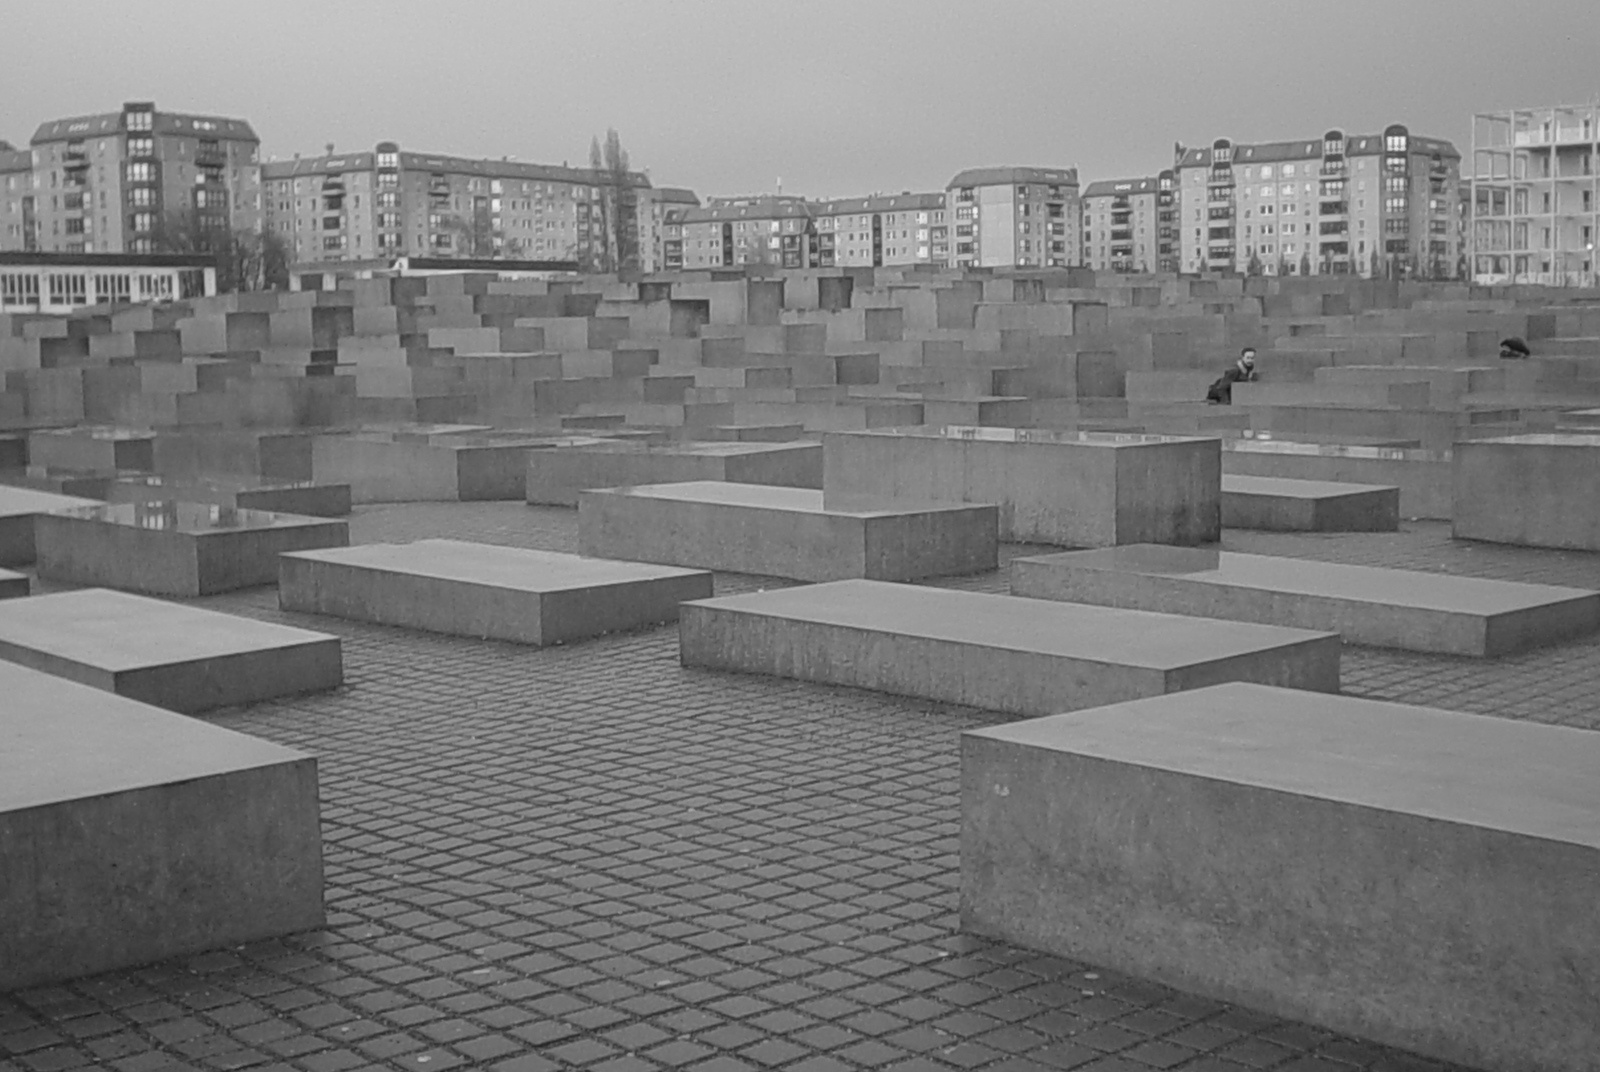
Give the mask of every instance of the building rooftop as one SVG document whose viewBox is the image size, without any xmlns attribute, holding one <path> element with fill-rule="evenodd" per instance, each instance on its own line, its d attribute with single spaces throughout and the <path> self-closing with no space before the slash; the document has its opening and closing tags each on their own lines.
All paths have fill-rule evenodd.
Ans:
<svg viewBox="0 0 1600 1072">
<path fill-rule="evenodd" d="M 1050 168 L 1015 166 L 999 166 L 964 170 L 951 179 L 946 188 L 952 188 L 1033 183 L 1078 185 L 1077 168 Z"/>
<path fill-rule="evenodd" d="M 914 193 L 906 192 L 893 195 L 874 195 L 862 198 L 842 199 L 813 202 L 813 210 L 818 215 L 832 215 L 874 212 L 943 209 L 945 205 L 945 196 L 942 192 L 928 193 Z"/>
<path fill-rule="evenodd" d="M 736 220 L 766 220 L 792 218 L 810 218 L 813 214 L 812 207 L 801 199 L 774 196 L 720 203 L 713 202 L 701 207 L 685 208 L 676 218 L 676 222 L 689 223 L 717 222 Z"/>
<path fill-rule="evenodd" d="M 0 150 L 0 174 L 23 172 L 32 172 L 32 153 L 28 150 L 16 150 L 8 148 Z"/>
<path fill-rule="evenodd" d="M 399 151 L 399 169 L 410 171 L 438 171 L 494 178 L 559 182 L 596 185 L 604 181 L 603 174 L 587 167 L 575 168 L 563 165 L 538 164 L 505 159 L 472 159 L 439 154 Z M 346 171 L 369 171 L 375 169 L 377 155 L 373 150 L 271 161 L 262 165 L 262 180 L 273 180 Z M 632 172 L 629 176 L 634 187 L 650 187 L 650 180 L 641 172 Z"/>
<path fill-rule="evenodd" d="M 1320 137 L 1315 139 L 1258 143 L 1236 143 L 1232 146 L 1234 163 L 1269 163 L 1281 161 L 1320 159 L 1323 154 L 1323 142 Z M 1409 134 L 1410 153 L 1437 154 L 1446 159 L 1460 159 L 1460 154 L 1448 140 Z M 1345 156 L 1377 155 L 1383 153 L 1384 139 L 1382 134 L 1350 135 L 1345 137 Z M 1214 149 L 1207 147 L 1186 150 L 1179 160 L 1177 167 L 1211 166 Z"/>
<path fill-rule="evenodd" d="M 1110 196 L 1124 196 L 1132 194 L 1153 193 L 1158 189 L 1158 180 L 1155 176 L 1129 179 L 1101 180 L 1091 183 L 1084 191 L 1082 196 L 1086 199 L 1091 197 Z"/>
<path fill-rule="evenodd" d="M 665 187 L 655 187 L 653 197 L 656 202 L 696 206 L 700 205 L 700 200 L 693 190 L 687 188 Z"/>
<path fill-rule="evenodd" d="M 258 138 L 248 122 L 237 119 L 155 111 L 152 130 L 156 134 L 222 138 L 259 142 Z M 123 131 L 123 111 L 95 115 L 60 119 L 42 123 L 31 139 L 32 145 L 118 133 Z"/>
</svg>

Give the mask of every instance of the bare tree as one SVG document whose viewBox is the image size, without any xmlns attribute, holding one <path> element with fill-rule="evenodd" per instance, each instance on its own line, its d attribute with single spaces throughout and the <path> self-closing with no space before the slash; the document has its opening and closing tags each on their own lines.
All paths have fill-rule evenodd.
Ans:
<svg viewBox="0 0 1600 1072">
<path fill-rule="evenodd" d="M 639 261 L 637 225 L 638 199 L 628 153 L 621 144 L 617 130 L 609 128 L 603 146 L 598 138 L 591 140 L 590 163 L 600 194 L 599 214 L 590 217 L 591 239 L 595 262 L 601 271 L 612 272 L 638 268 Z"/>
<path fill-rule="evenodd" d="M 209 255 L 215 259 L 218 291 L 223 292 L 286 289 L 289 281 L 289 250 L 281 236 L 270 230 L 258 232 L 247 229 L 234 229 L 193 207 L 172 210 L 158 218 L 151 235 L 153 249 L 158 252 Z"/>
</svg>

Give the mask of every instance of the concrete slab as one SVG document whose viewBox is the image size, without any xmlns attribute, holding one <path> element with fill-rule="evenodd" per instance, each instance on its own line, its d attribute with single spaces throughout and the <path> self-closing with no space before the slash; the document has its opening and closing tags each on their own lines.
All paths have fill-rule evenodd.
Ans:
<svg viewBox="0 0 1600 1072">
<path fill-rule="evenodd" d="M 1232 474 L 1355 483 L 1399 487 L 1401 516 L 1408 518 L 1449 519 L 1453 510 L 1452 457 L 1450 450 L 1441 451 L 1255 438 L 1224 441 L 1222 457 L 1223 472 Z"/>
<path fill-rule="evenodd" d="M 314 518 L 201 504 L 162 502 L 100 505 L 36 516 L 38 574 L 43 578 L 79 585 L 93 585 L 177 597 L 190 597 L 277 582 L 277 555 L 282 552 L 348 545 L 348 523 L 341 519 Z"/>
<path fill-rule="evenodd" d="M 286 554 L 280 557 L 279 600 L 285 609 L 445 633 L 545 646 L 677 620 L 679 603 L 712 595 L 712 576 L 709 572 L 432 538 L 408 544 L 378 544 Z"/>
<path fill-rule="evenodd" d="M 0 861 L 0 991 L 9 991 L 319 927 L 325 922 L 316 760 L 309 755 L 8 662 L 0 667 Z"/>
<path fill-rule="evenodd" d="M 1013 559 L 1011 592 L 1022 596 L 1337 632 L 1353 644 L 1483 657 L 1506 655 L 1569 640 L 1600 629 L 1600 591 L 1191 548 L 1136 545 Z"/>
<path fill-rule="evenodd" d="M 579 508 L 580 549 L 586 555 L 815 581 L 857 577 L 896 581 L 994 570 L 998 562 L 997 512 L 994 506 L 861 500 L 827 506 L 819 490 L 709 481 L 592 490 L 581 492 Z"/>
<path fill-rule="evenodd" d="M 1533 434 L 1457 442 L 1454 451 L 1454 498 L 1453 533 L 1455 537 L 1529 546 L 1600 551 L 1600 434 Z"/>
<path fill-rule="evenodd" d="M 1600 1022 L 1587 981 L 1600 977 L 1600 909 L 1593 894 L 1600 858 L 1600 736 L 1588 731 L 1246 684 L 1227 685 L 967 732 L 962 741 L 961 911 L 963 927 L 1008 941 L 1476 1068 L 1591 1070 L 1600 1047 Z"/>
<path fill-rule="evenodd" d="M 47 467 L 112 472 L 123 470 L 151 471 L 154 467 L 154 444 L 156 436 L 153 431 L 105 426 L 85 426 L 34 431 L 29 436 L 29 464 Z"/>
<path fill-rule="evenodd" d="M 1000 508 L 1001 539 L 1086 547 L 1142 542 L 1189 544 L 1214 541 L 1220 537 L 1220 440 L 1205 438 L 951 426 L 881 431 L 830 433 L 824 437 L 824 485 L 828 496 L 870 495 L 930 502 L 995 502 Z"/>
<path fill-rule="evenodd" d="M 526 500 L 530 503 L 575 506 L 583 489 L 701 481 L 723 481 L 743 484 L 818 489 L 822 487 L 823 448 L 820 443 L 693 442 L 657 446 L 621 443 L 581 443 L 527 456 Z"/>
<path fill-rule="evenodd" d="M 1398 531 L 1400 490 L 1397 486 L 1364 485 L 1341 482 L 1302 480 L 1223 473 L 1221 481 L 1223 527 L 1283 531 L 1330 532 L 1387 532 Z"/>
<path fill-rule="evenodd" d="M 97 506 L 98 500 L 10 486 L 0 486 L 0 566 L 32 565 L 36 558 L 35 519 L 39 514 Z"/>
<path fill-rule="evenodd" d="M 409 431 L 318 436 L 313 445 L 313 475 L 317 482 L 349 485 L 354 503 L 422 501 L 515 500 L 524 498 L 528 454 L 551 443 L 530 438 L 508 443 L 478 443 L 462 438 L 462 433 L 437 431 Z"/>
<path fill-rule="evenodd" d="M 1025 715 L 1069 710 L 1240 679 L 1332 692 L 1339 686 L 1339 642 L 1336 634 L 942 589 L 852 580 L 686 603 L 680 616 L 680 653 L 683 664 L 854 686 Z"/>
<path fill-rule="evenodd" d="M 28 595 L 30 590 L 29 578 L 24 574 L 0 568 L 0 599 L 9 598 L 24 597 Z"/>
<path fill-rule="evenodd" d="M 125 474 L 107 485 L 106 497 L 109 502 L 125 503 L 186 502 L 317 517 L 344 517 L 352 511 L 350 485 L 241 477 L 195 477 L 171 479 L 159 475 Z"/>
<path fill-rule="evenodd" d="M 333 636 L 104 589 L 95 588 L 0 602 L 0 658 L 163 708 L 188 713 L 338 687 L 342 680 L 341 642 Z"/>
</svg>

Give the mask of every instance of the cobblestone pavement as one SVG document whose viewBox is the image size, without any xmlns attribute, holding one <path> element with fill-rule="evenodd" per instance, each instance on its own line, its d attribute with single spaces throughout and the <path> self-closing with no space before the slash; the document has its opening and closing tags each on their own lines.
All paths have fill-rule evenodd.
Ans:
<svg viewBox="0 0 1600 1072">
<path fill-rule="evenodd" d="M 1337 1072 L 1439 1069 L 1433 1062 L 1092 967 L 963 935 L 957 930 L 958 732 L 1001 719 L 981 712 L 855 690 L 681 668 L 671 627 L 539 650 L 282 613 L 270 588 L 198 601 L 214 609 L 333 631 L 344 638 L 347 682 L 340 691 L 220 712 L 211 721 L 319 754 L 329 922 L 323 930 L 0 997 L 0 1068 L 38 1072 L 96 1066 L 134 1072 L 168 1069 L 449 1069 L 731 1072 L 777 1069 L 799 1072 L 1070 1069 Z M 1599 723 L 1600 641 L 1582 641 L 1511 659 L 1484 661 L 1347 648 L 1345 676 L 1349 693 L 1593 728 Z M 1400 535 L 1315 537 L 1230 533 L 1231 549 L 1600 587 L 1600 557 L 1451 543 L 1447 526 L 1411 525 Z M 565 550 L 575 546 L 575 512 L 505 504 L 365 507 L 351 521 L 356 543 L 438 536 Z M 719 576 L 719 593 L 785 582 Z M 1004 591 L 1004 572 L 945 583 Z"/>
</svg>

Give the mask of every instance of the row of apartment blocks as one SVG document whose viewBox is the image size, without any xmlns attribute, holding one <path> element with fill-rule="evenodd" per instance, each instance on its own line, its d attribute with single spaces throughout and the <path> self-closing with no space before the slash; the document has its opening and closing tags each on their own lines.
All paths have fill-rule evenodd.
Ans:
<svg viewBox="0 0 1600 1072">
<path fill-rule="evenodd" d="M 688 269 L 760 264 L 794 268 L 902 265 L 1064 267 L 1078 265 L 1079 186 L 1076 170 L 1027 167 L 969 169 L 956 175 L 942 192 L 900 194 L 814 201 L 792 195 L 710 199 L 704 207 L 682 208 L 667 214 L 663 236 L 663 267 Z"/>
<path fill-rule="evenodd" d="M 1092 183 L 1083 196 L 1084 264 L 1101 269 L 1144 271 L 1242 270 L 1261 274 L 1417 274 L 1453 278 L 1464 269 L 1465 235 L 1459 152 L 1448 141 L 1414 135 L 1397 123 L 1378 135 L 1348 135 L 1336 129 L 1307 140 L 1237 144 L 1224 137 L 1199 150 L 1176 146 L 1174 167 L 1154 177 Z"/>
<path fill-rule="evenodd" d="M 1478 198 L 1481 218 L 1498 216 L 1492 229 L 1480 224 L 1478 270 L 1552 271 L 1540 248 L 1592 249 L 1594 185 L 1595 115 L 1547 118 L 1544 142 L 1569 137 L 1583 144 L 1535 152 L 1526 118 L 1504 148 L 1480 150 L 1481 195 L 1460 196 L 1461 158 L 1450 143 L 1393 125 L 1377 135 L 1348 135 L 1337 129 L 1306 140 L 1250 143 L 1218 138 L 1207 148 L 1175 147 L 1173 167 L 1154 176 L 1092 183 L 1081 197 L 1075 168 L 1001 167 L 963 170 L 942 191 L 824 200 L 778 195 L 700 200 L 690 190 L 654 187 L 645 173 L 629 174 L 639 266 L 645 270 L 769 264 L 786 267 L 905 265 L 1060 267 L 1080 265 L 1119 271 L 1251 270 L 1268 274 L 1407 272 L 1454 276 L 1466 252 L 1465 208 Z M 590 169 L 404 151 L 392 141 L 367 151 L 261 162 L 257 135 L 244 120 L 160 112 L 144 101 L 108 114 L 47 122 L 24 151 L 0 144 L 0 248 L 72 252 L 148 252 L 158 246 L 161 221 L 174 209 L 196 212 L 201 223 L 276 232 L 298 265 L 414 255 L 586 262 L 606 248 L 608 176 Z M 1591 259 L 1570 251 L 1553 265 L 1591 273 Z M 1521 212 L 1547 217 L 1532 227 Z"/>
</svg>

